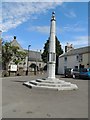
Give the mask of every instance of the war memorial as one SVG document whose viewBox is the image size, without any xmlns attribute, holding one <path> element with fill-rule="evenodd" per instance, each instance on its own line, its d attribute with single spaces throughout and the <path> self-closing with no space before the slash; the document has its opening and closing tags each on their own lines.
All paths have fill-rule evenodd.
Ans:
<svg viewBox="0 0 90 120">
<path fill-rule="evenodd" d="M 50 36 L 49 45 L 48 58 L 47 65 L 48 63 L 47 72 L 47 78 L 38 79 L 29 81 L 28 82 L 24 82 L 23 84 L 31 88 L 35 87 L 40 88 L 52 89 L 59 90 L 74 90 L 78 89 L 77 85 L 75 84 L 71 84 L 70 82 L 66 82 L 62 80 L 59 80 L 59 79 L 55 77 L 55 69 L 56 59 L 56 55 L 55 46 L 56 48 L 55 40 L 55 36 L 56 32 L 55 34 L 56 25 L 55 12 L 52 12 L 51 22 L 50 31 Z"/>
</svg>

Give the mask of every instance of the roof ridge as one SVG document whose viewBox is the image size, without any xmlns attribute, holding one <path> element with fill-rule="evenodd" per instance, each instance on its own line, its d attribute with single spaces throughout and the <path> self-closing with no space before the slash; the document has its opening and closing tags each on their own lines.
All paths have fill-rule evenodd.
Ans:
<svg viewBox="0 0 90 120">
<path fill-rule="evenodd" d="M 76 49 L 74 49 L 67 52 L 66 52 L 60 55 L 59 57 L 63 57 L 67 55 L 67 56 L 70 56 L 70 55 L 75 55 L 75 54 L 82 54 L 82 53 L 90 52 L 90 49 L 87 49 L 90 48 L 90 46 L 85 46 L 86 47 L 76 48 Z M 89 50 L 89 51 L 88 51 Z"/>
</svg>

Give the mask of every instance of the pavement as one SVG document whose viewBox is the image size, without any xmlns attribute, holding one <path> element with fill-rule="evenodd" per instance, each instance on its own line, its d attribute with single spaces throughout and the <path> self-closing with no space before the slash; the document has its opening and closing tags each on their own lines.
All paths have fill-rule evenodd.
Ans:
<svg viewBox="0 0 90 120">
<path fill-rule="evenodd" d="M 65 78 L 62 76 L 56 76 L 59 78 L 66 81 L 70 81 L 72 83 L 77 85 L 79 89 L 78 90 L 66 91 L 58 91 L 54 90 L 37 88 L 33 88 L 31 89 L 23 85 L 22 86 L 23 82 L 33 80 L 39 78 L 44 78 L 47 76 L 45 75 L 40 75 L 36 76 L 28 76 L 10 77 L 2 78 L 2 117 L 5 118 L 88 118 L 88 80 L 82 80 L 69 78 Z"/>
</svg>

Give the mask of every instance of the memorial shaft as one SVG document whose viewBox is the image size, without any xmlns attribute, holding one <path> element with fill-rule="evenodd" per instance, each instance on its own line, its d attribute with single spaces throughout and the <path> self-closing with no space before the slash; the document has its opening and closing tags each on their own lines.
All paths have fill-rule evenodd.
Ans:
<svg viewBox="0 0 90 120">
<path fill-rule="evenodd" d="M 48 78 L 54 79 L 55 77 L 55 66 L 56 60 L 56 56 L 55 47 L 56 49 L 55 42 L 55 25 L 56 27 L 55 23 L 56 25 L 55 14 L 53 11 L 51 21 L 50 31 L 50 35 L 49 46 L 49 54 L 48 67 Z"/>
</svg>

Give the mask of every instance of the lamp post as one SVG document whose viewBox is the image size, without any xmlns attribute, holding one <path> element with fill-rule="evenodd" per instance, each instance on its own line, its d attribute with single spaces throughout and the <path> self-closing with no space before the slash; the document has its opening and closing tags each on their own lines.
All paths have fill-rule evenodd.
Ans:
<svg viewBox="0 0 90 120">
<path fill-rule="evenodd" d="M 37 73 L 37 69 L 38 71 L 37 66 L 37 58 L 38 50 L 37 48 L 36 57 L 36 75 Z"/>
<path fill-rule="evenodd" d="M 29 49 L 31 45 L 28 45 L 28 54 L 27 65 L 26 75 L 28 75 L 28 71 L 29 65 Z"/>
</svg>

